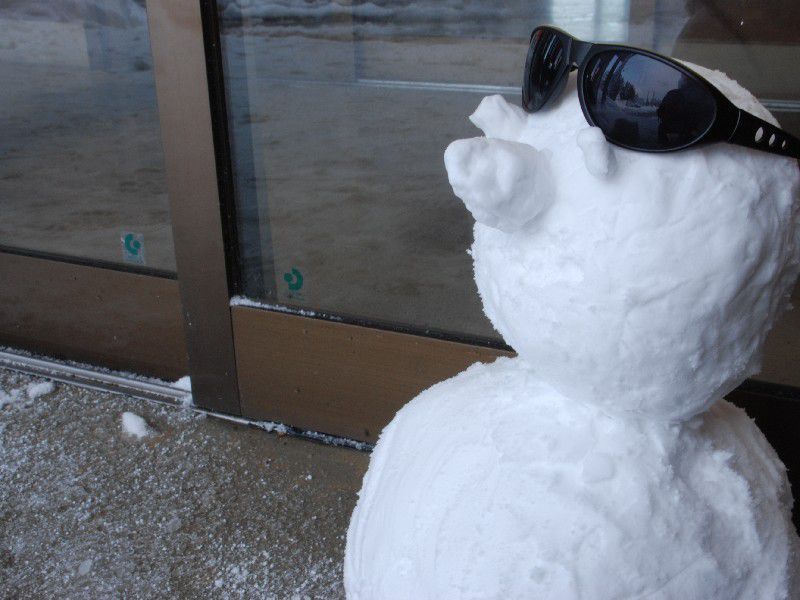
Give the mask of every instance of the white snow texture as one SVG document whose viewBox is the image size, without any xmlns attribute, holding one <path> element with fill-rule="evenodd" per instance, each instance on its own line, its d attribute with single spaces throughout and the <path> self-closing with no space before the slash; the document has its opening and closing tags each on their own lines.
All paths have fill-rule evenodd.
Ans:
<svg viewBox="0 0 800 600">
<path fill-rule="evenodd" d="M 563 100 L 551 110 L 529 115 L 498 96 L 485 98 L 471 119 L 487 137 L 456 141 L 446 150 L 445 161 L 453 188 L 476 218 L 474 247 L 475 276 L 486 314 L 500 334 L 545 381 L 570 398 L 598 403 L 611 412 L 627 412 L 679 420 L 700 413 L 759 369 L 764 341 L 770 328 L 785 308 L 798 272 L 800 170 L 794 160 L 723 143 L 687 151 L 656 155 L 615 148 L 590 129 L 579 107 L 573 80 Z M 775 121 L 751 94 L 720 73 L 694 67 L 724 90 L 736 104 L 770 121 Z"/>
<path fill-rule="evenodd" d="M 445 162 L 452 187 L 477 220 L 472 251 L 477 285 L 487 316 L 520 357 L 476 366 L 423 392 L 400 411 L 378 440 L 348 531 L 344 573 L 349 600 L 438 599 L 572 599 L 781 600 L 800 598 L 800 543 L 790 518 L 792 501 L 784 466 L 750 418 L 720 398 L 759 368 L 765 335 L 784 309 L 798 273 L 800 175 L 796 161 L 725 143 L 657 156 L 614 147 L 588 126 L 578 104 L 574 78 L 556 107 L 530 115 L 497 96 L 485 98 L 471 118 L 487 137 L 455 141 L 446 151 Z M 695 67 L 739 106 L 773 122 L 767 111 L 746 91 L 723 74 Z"/>
<path fill-rule="evenodd" d="M 141 416 L 126 411 L 122 414 L 121 418 L 123 430 L 127 435 L 135 437 L 139 439 L 146 437 L 152 434 L 152 430 Z"/>
<path fill-rule="evenodd" d="M 6 406 L 20 403 L 24 404 L 28 402 L 36 400 L 42 396 L 53 392 L 55 388 L 55 384 L 51 381 L 47 380 L 48 381 L 32 382 L 24 388 L 13 389 L 8 392 L 0 389 L 0 410 Z"/>
<path fill-rule="evenodd" d="M 608 416 L 597 407 L 566 398 L 545 384 L 519 359 L 501 359 L 490 365 L 475 364 L 462 374 L 428 389 L 398 412 L 376 445 L 348 534 L 344 570 L 348 600 L 528 599 L 568 600 L 577 599 L 774 600 L 800 597 L 788 595 L 789 577 L 798 570 L 796 538 L 789 514 L 789 489 L 784 467 L 754 423 L 739 409 L 724 401 L 684 425 L 653 419 L 632 421 Z"/>
</svg>

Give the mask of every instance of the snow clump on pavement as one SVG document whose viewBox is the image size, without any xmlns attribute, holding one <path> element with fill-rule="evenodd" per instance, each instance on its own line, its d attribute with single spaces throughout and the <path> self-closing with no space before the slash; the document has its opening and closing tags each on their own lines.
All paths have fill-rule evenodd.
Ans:
<svg viewBox="0 0 800 600">
<path fill-rule="evenodd" d="M 153 431 L 148 425 L 146 421 L 141 417 L 131 412 L 124 412 L 121 417 L 123 431 L 130 436 L 134 436 L 139 439 L 152 435 Z"/>
</svg>

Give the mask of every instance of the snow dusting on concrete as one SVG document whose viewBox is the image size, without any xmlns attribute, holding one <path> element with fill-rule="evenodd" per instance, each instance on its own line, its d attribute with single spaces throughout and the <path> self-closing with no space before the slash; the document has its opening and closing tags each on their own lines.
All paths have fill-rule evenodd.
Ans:
<svg viewBox="0 0 800 600">
<path fill-rule="evenodd" d="M 39 379 L 0 369 L 0 597 L 5 598 L 299 598 L 342 599 L 341 568 L 347 524 L 368 459 L 366 454 L 343 448 L 336 448 L 201 416 L 195 412 L 62 384 L 47 390 Z M 140 416 L 151 428 L 151 435 L 138 439 L 121 433 L 121 414 Z"/>
<path fill-rule="evenodd" d="M 5 390 L 0 387 L 0 409 L 13 404 L 20 404 L 25 407 L 32 401 L 36 400 L 42 396 L 52 393 L 55 388 L 55 384 L 51 381 L 39 381 L 37 380 L 21 386 L 13 386 Z"/>
</svg>

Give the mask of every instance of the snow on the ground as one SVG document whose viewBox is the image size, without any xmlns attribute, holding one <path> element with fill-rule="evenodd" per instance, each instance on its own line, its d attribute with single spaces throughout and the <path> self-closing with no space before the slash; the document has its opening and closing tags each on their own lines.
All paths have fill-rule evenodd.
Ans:
<svg viewBox="0 0 800 600">
<path fill-rule="evenodd" d="M 129 412 L 124 412 L 121 417 L 123 431 L 130 436 L 133 436 L 139 439 L 152 435 L 153 432 L 144 419 L 135 413 Z"/>
<path fill-rule="evenodd" d="M 191 378 L 188 374 L 173 382 L 173 386 L 186 392 L 180 399 L 181 404 L 185 407 L 193 407 L 194 405 L 191 382 Z"/>
<path fill-rule="evenodd" d="M 64 384 L 33 402 L 27 399 L 28 387 L 40 379 L 0 369 L 0 398 L 20 399 L 0 408 L 0 597 L 139 598 L 342 598 L 341 567 L 347 523 L 367 461 L 366 454 L 265 433 L 254 428 L 207 418 L 196 412 Z M 159 433 L 144 443 L 133 443 L 120 433 L 120 415 L 126 411 L 139 416 Z"/>
<path fill-rule="evenodd" d="M 187 375 L 182 377 L 173 383 L 174 387 L 187 391 L 191 391 L 191 379 L 189 375 Z"/>
<path fill-rule="evenodd" d="M 0 408 L 2 408 L 13 403 L 16 403 L 21 396 L 20 391 L 21 390 L 15 389 L 8 391 L 0 390 Z"/>
<path fill-rule="evenodd" d="M 54 383 L 51 381 L 45 381 L 41 382 L 36 382 L 29 384 L 26 388 L 27 399 L 34 400 L 46 394 L 48 394 L 54 391 L 55 387 Z"/>
<path fill-rule="evenodd" d="M 55 389 L 55 385 L 52 381 L 47 380 L 43 381 L 34 381 L 23 386 L 19 387 L 15 387 L 5 390 L 0 387 L 0 410 L 6 406 L 19 403 L 26 405 L 30 402 L 36 400 L 42 396 L 52 393 Z"/>
</svg>

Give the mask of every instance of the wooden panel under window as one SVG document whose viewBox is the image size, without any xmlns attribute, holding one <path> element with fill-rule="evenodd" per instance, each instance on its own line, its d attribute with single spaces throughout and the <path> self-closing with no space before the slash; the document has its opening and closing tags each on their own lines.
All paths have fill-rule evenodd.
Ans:
<svg viewBox="0 0 800 600">
<path fill-rule="evenodd" d="M 770 333 L 767 340 L 761 374 L 755 375 L 754 379 L 771 383 L 791 386 L 800 388 L 800 283 L 797 284 L 792 295 L 792 303 L 795 308 L 784 314 Z"/>
<path fill-rule="evenodd" d="M 244 307 L 232 307 L 232 316 L 243 414 L 251 418 L 283 422 L 301 428 L 373 442 L 398 409 L 421 391 L 433 384 L 456 374 L 475 361 L 491 361 L 508 352 L 460 343 Z"/>
<path fill-rule="evenodd" d="M 0 345 L 27 350 L 38 354 L 173 380 L 188 373 L 187 355 L 177 282 L 173 279 L 22 255 L 0 252 Z"/>
<path fill-rule="evenodd" d="M 253 419 L 277 421 L 303 429 L 318 431 L 373 442 L 398 409 L 425 388 L 454 375 L 476 361 L 489 362 L 502 355 L 513 356 L 510 352 L 460 343 L 240 306 L 231 308 L 243 415 Z M 797 346 L 800 339 L 800 311 L 789 311 L 770 335 L 766 351 L 763 371 L 756 379 L 777 384 L 800 387 Z"/>
</svg>

